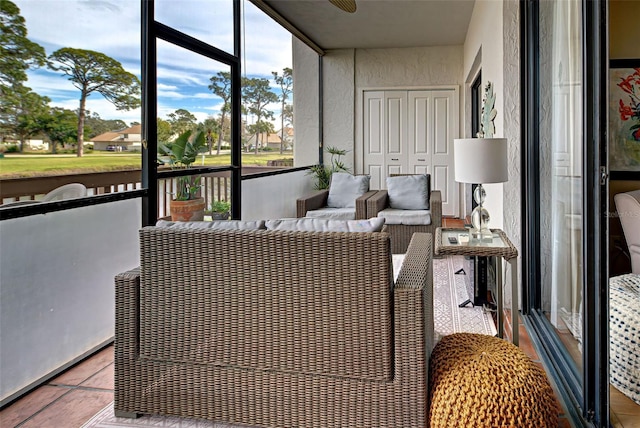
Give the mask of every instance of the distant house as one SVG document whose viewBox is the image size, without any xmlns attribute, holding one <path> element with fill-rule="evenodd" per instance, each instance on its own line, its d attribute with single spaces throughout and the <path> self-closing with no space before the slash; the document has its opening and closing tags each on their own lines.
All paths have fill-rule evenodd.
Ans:
<svg viewBox="0 0 640 428">
<path fill-rule="evenodd" d="M 279 134 L 273 133 L 266 134 L 262 133 L 258 135 L 258 147 L 262 148 L 266 146 L 272 149 L 279 149 L 281 140 Z M 248 140 L 247 143 L 250 147 L 255 147 L 256 135 L 252 135 Z"/>
<path fill-rule="evenodd" d="M 141 125 L 134 125 L 134 126 L 118 131 L 107 132 L 99 135 L 91 139 L 91 141 L 94 145 L 94 150 L 99 151 L 112 151 L 135 150 L 141 150 Z"/>
<path fill-rule="evenodd" d="M 282 138 L 283 138 L 285 145 L 284 143 L 284 148 L 285 150 L 289 150 L 292 148 L 294 140 L 294 132 L 293 128 L 289 127 L 284 127 L 284 136 L 281 130 L 276 131 L 276 134 Z"/>
</svg>

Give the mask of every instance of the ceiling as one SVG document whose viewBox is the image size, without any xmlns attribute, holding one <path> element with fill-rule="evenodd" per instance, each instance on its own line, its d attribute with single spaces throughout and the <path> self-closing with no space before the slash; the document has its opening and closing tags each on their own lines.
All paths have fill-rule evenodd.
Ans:
<svg viewBox="0 0 640 428">
<path fill-rule="evenodd" d="M 460 45 L 464 43 L 475 0 L 355 0 L 357 8 L 356 13 L 347 13 L 332 4 L 327 0 L 251 0 L 255 3 L 263 3 L 270 7 L 324 50 L 344 48 L 388 48 L 428 46 Z"/>
</svg>

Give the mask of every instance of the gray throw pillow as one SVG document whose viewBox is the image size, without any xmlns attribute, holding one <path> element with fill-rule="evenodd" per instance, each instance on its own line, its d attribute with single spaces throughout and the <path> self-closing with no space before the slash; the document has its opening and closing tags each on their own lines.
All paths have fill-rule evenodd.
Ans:
<svg viewBox="0 0 640 428">
<path fill-rule="evenodd" d="M 384 218 L 373 218 L 366 220 L 341 220 L 310 218 L 301 218 L 297 219 L 288 219 L 266 220 L 266 228 L 270 230 L 293 231 L 326 232 L 380 232 L 384 224 Z"/>
<path fill-rule="evenodd" d="M 336 173 L 332 174 L 327 202 L 327 206 L 333 208 L 355 208 L 355 200 L 369 190 L 370 175 L 352 175 L 348 173 Z"/>
<path fill-rule="evenodd" d="M 416 210 L 430 210 L 430 200 L 429 177 L 426 175 L 408 175 L 402 176 L 387 177 L 386 181 L 390 207 L 395 209 Z"/>
</svg>

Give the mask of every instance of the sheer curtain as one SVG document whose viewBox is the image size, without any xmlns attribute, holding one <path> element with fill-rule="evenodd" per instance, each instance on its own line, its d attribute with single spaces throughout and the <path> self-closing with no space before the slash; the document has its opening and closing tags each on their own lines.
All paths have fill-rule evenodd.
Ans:
<svg viewBox="0 0 640 428">
<path fill-rule="evenodd" d="M 554 3 L 553 9 L 551 45 L 551 95 L 550 142 L 552 167 L 550 171 L 550 206 L 551 246 L 549 250 L 551 257 L 551 280 L 550 321 L 559 332 L 568 330 L 580 343 L 582 336 L 582 201 L 582 72 L 580 3 L 575 0 L 559 0 Z"/>
</svg>

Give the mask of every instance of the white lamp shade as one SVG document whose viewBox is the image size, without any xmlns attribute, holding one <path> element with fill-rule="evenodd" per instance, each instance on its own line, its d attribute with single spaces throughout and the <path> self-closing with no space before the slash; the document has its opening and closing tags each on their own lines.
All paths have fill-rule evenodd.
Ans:
<svg viewBox="0 0 640 428">
<path fill-rule="evenodd" d="M 454 139 L 454 157 L 455 179 L 457 182 L 482 184 L 487 183 L 496 183 L 508 181 L 507 142 L 506 138 L 471 138 L 467 139 Z"/>
</svg>

